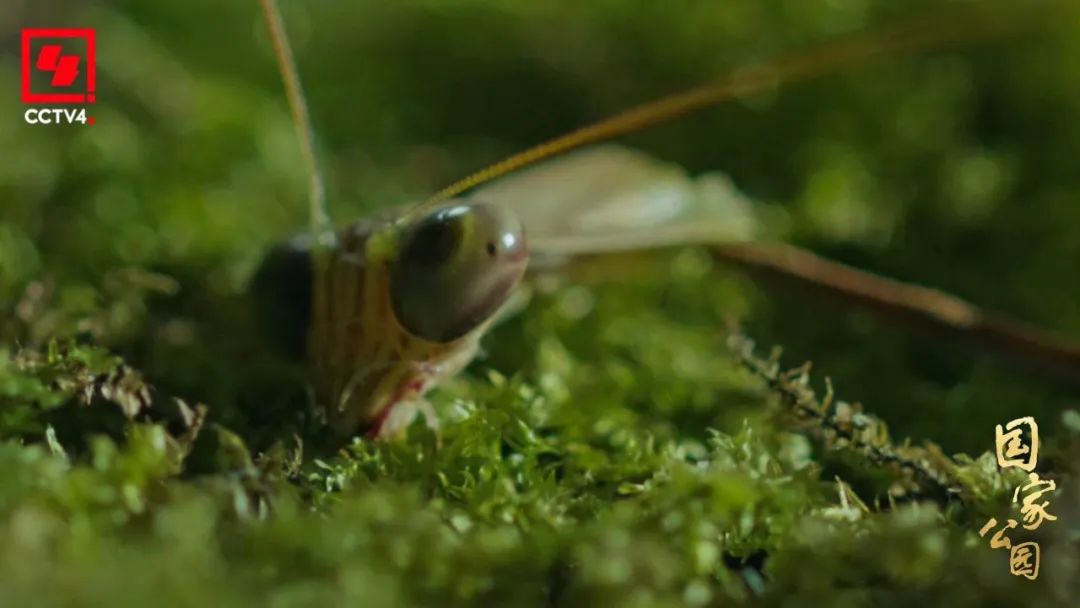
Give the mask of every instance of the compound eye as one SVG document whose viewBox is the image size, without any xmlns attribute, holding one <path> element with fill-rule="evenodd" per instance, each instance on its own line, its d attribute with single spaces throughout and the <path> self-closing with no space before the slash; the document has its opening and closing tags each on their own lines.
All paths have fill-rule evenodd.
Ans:
<svg viewBox="0 0 1080 608">
<path fill-rule="evenodd" d="M 465 231 L 467 208 L 459 207 L 424 218 L 411 233 L 399 258 L 413 270 L 441 268 L 452 260 L 459 248 Z"/>
<path fill-rule="evenodd" d="M 511 212 L 502 208 L 478 203 L 468 203 L 444 207 L 422 218 L 405 232 L 398 255 L 392 265 L 390 279 L 391 302 L 398 321 L 405 330 L 425 340 L 444 343 L 460 338 L 488 320 L 505 303 L 527 267 L 528 253 L 521 224 Z"/>
</svg>

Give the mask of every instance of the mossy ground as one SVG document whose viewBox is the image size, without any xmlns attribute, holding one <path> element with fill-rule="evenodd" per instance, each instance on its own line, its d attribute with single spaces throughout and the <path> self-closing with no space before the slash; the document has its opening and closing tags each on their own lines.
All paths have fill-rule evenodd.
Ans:
<svg viewBox="0 0 1080 608">
<path fill-rule="evenodd" d="M 3 148 L 23 151 L 0 165 L 0 600 L 2 606 L 649 605 L 1075 605 L 1080 558 L 1079 426 L 1075 391 L 1023 369 L 752 278 L 691 248 L 571 277 L 534 295 L 529 307 L 488 334 L 483 355 L 461 376 L 431 395 L 443 423 L 439 438 L 417 425 L 404 443 L 329 441 L 309 412 L 302 367 L 276 355 L 243 290 L 266 245 L 304 224 L 304 184 L 286 111 L 253 2 L 59 4 L 100 33 L 100 102 L 94 128 L 44 131 L 0 126 Z M 940 287 L 1074 336 L 1080 329 L 1080 288 L 1072 261 L 1080 250 L 1077 162 L 1080 40 L 1064 25 L 1034 37 L 885 62 L 879 69 L 838 75 L 765 99 L 726 107 L 632 139 L 632 144 L 696 170 L 725 170 L 762 208 L 784 237 L 859 266 Z M 889 22 L 897 8 L 857 3 L 767 5 L 749 1 L 675 11 L 650 2 L 521 4 L 345 3 L 286 8 L 311 100 L 338 217 L 420 197 L 477 165 L 575 125 L 747 61 L 869 22 Z M 1049 510 L 1059 517 L 1029 536 L 1042 542 L 1042 573 L 1034 583 L 1008 575 L 1007 555 L 977 536 L 987 518 L 1006 515 L 1017 476 L 999 472 L 992 456 L 995 423 L 1035 415 L 1045 442 L 1040 469 L 1059 482 Z M 779 363 L 766 356 L 773 342 L 788 347 Z M 2 115 L 19 115 L 12 101 L 0 100 Z M 822 407 L 829 377 L 836 399 Z M 939 10 L 944 2 L 904 4 Z M 17 75 L 13 57 L 0 74 Z M 752 354 L 745 334 L 763 343 Z"/>
</svg>

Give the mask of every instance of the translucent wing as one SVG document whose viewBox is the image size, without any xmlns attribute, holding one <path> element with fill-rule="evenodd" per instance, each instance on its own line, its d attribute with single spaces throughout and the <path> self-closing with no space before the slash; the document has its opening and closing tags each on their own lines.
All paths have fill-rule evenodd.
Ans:
<svg viewBox="0 0 1080 608">
<path fill-rule="evenodd" d="M 511 206 L 523 222 L 534 259 L 542 266 L 568 256 L 626 251 L 689 244 L 707 244 L 749 240 L 755 236 L 757 225 L 750 202 L 738 192 L 726 176 L 715 172 L 692 178 L 681 168 L 625 147 L 608 144 L 581 150 L 519 172 L 476 190 L 469 198 L 494 204 Z"/>
</svg>

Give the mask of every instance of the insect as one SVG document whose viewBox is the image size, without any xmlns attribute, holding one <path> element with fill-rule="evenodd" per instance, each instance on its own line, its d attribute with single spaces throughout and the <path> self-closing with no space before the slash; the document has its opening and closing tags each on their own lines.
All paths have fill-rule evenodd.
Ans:
<svg viewBox="0 0 1080 608">
<path fill-rule="evenodd" d="M 694 244 L 711 245 L 717 256 L 820 286 L 840 294 L 1039 359 L 1064 365 L 1072 375 L 1080 368 L 1080 349 L 1026 326 L 988 316 L 977 307 L 946 294 L 869 275 L 788 246 L 755 244 L 755 222 L 746 202 L 730 184 L 714 175 L 692 179 L 680 170 L 628 149 L 608 144 L 576 151 L 527 169 L 539 161 L 779 83 L 811 78 L 842 64 L 884 53 L 916 49 L 940 42 L 931 31 L 914 24 L 861 36 L 748 71 L 719 84 L 712 84 L 648 104 L 524 152 L 449 187 L 422 204 L 356 222 L 335 233 L 329 227 L 303 99 L 278 11 L 272 0 L 262 0 L 311 176 L 312 237 L 295 239 L 271 251 L 255 278 L 256 289 L 277 306 L 278 327 L 294 351 L 306 351 L 316 399 L 333 431 L 344 438 L 362 431 L 379 438 L 398 434 L 420 412 L 435 420 L 423 394 L 442 380 L 459 372 L 476 355 L 480 338 L 509 304 L 527 271 L 581 255 Z"/>
</svg>

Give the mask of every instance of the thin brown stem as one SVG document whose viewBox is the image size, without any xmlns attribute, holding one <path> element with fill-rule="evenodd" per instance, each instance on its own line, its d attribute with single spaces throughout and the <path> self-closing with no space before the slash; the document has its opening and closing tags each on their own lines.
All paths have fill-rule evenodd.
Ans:
<svg viewBox="0 0 1080 608">
<path fill-rule="evenodd" d="M 943 503 L 955 500 L 965 501 L 964 488 L 952 472 L 957 464 L 935 445 L 928 443 L 922 446 L 915 446 L 906 441 L 898 444 L 891 440 L 885 423 L 876 417 L 863 411 L 860 405 L 853 406 L 834 401 L 831 383 L 827 381 L 827 393 L 820 399 L 810 384 L 809 374 L 810 364 L 786 371 L 780 370 L 778 350 L 767 360 L 754 355 L 754 343 L 736 329 L 727 337 L 728 348 L 741 365 L 766 383 L 767 387 L 777 395 L 790 413 L 794 414 L 801 427 L 830 450 L 849 448 L 861 454 L 873 465 L 906 471 L 923 491 Z"/>
<path fill-rule="evenodd" d="M 753 271 L 794 283 L 898 321 L 941 335 L 966 341 L 981 349 L 1030 366 L 1036 370 L 1049 372 L 1070 383 L 1080 386 L 1080 345 L 1018 320 L 984 310 L 972 303 L 938 290 L 893 280 L 826 259 L 806 250 L 784 244 L 744 243 L 713 247 L 714 256 L 720 260 L 737 264 Z"/>
</svg>

